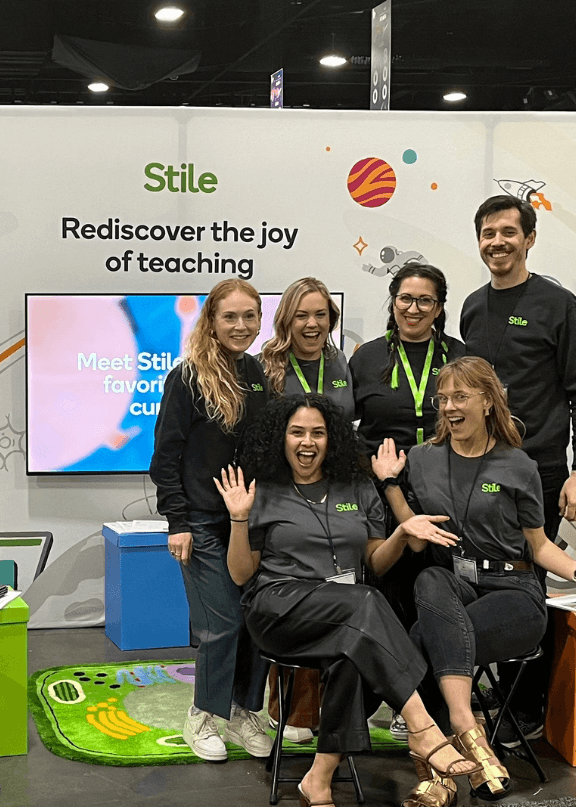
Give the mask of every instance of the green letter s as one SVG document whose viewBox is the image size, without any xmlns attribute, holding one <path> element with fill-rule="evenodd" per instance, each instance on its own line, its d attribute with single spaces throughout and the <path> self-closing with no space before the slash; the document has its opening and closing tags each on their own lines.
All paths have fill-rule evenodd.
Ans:
<svg viewBox="0 0 576 807">
<path fill-rule="evenodd" d="M 144 170 L 146 178 L 156 181 L 159 185 L 154 186 L 147 183 L 143 184 L 145 189 L 152 192 L 158 192 L 163 190 L 166 184 L 166 181 L 162 175 L 156 175 L 153 170 L 164 171 L 164 165 L 160 163 L 149 163 Z"/>
</svg>

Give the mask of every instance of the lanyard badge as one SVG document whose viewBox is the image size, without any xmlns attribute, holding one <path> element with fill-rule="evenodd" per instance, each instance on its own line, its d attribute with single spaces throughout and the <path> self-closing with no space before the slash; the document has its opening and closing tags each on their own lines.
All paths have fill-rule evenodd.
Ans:
<svg viewBox="0 0 576 807">
<path fill-rule="evenodd" d="M 291 352 L 289 355 L 289 359 L 293 369 L 297 377 L 298 378 L 305 393 L 311 393 L 311 389 L 294 354 Z M 324 354 L 322 353 L 320 358 L 318 378 L 317 391 L 319 395 L 323 395 L 324 375 Z"/>
<path fill-rule="evenodd" d="M 434 351 L 434 340 L 431 338 L 429 343 L 424 366 L 419 387 L 416 384 L 413 372 L 404 348 L 400 341 L 398 351 L 405 373 L 407 377 L 414 400 L 416 416 L 419 418 L 423 417 L 423 402 L 431 368 Z M 424 443 L 424 428 L 418 427 L 416 432 L 417 444 Z"/>
</svg>

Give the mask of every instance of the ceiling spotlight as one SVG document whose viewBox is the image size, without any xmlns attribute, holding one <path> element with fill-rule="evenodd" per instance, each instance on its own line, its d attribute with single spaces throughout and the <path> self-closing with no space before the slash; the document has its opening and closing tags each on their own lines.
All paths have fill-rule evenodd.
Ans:
<svg viewBox="0 0 576 807">
<path fill-rule="evenodd" d="M 443 95 L 444 100 L 450 102 L 454 102 L 461 101 L 467 98 L 466 93 L 459 91 L 451 91 Z"/>
<path fill-rule="evenodd" d="M 337 67 L 341 66 L 347 62 L 347 59 L 342 56 L 337 54 L 335 44 L 335 35 L 336 34 L 332 33 L 332 39 L 331 52 L 322 57 L 319 61 L 323 66 L 332 67 Z"/>
<path fill-rule="evenodd" d="M 88 89 L 92 91 L 97 93 L 104 92 L 108 91 L 110 88 L 108 84 L 99 81 L 95 81 L 88 85 Z"/>
<path fill-rule="evenodd" d="M 338 67 L 346 63 L 347 60 L 343 57 L 335 54 L 330 54 L 320 59 L 320 64 L 329 67 Z"/>
<path fill-rule="evenodd" d="M 165 5 L 157 10 L 154 15 L 159 22 L 174 22 L 180 19 L 184 15 L 184 10 L 174 5 Z"/>
</svg>

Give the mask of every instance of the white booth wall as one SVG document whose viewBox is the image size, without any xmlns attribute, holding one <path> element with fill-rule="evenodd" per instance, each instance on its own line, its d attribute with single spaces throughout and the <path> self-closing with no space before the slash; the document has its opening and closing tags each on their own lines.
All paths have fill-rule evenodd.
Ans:
<svg viewBox="0 0 576 807">
<path fill-rule="evenodd" d="M 523 194 L 539 191 L 537 239 L 528 261 L 530 270 L 553 278 L 572 291 L 576 290 L 576 122 L 570 113 L 415 113 L 213 109 L 17 107 L 0 107 L 0 241 L 3 281 L 0 327 L 0 531 L 51 531 L 55 541 L 46 570 L 26 592 L 33 628 L 103 624 L 104 614 L 104 555 L 101 523 L 150 517 L 148 504 L 155 510 L 154 488 L 146 476 L 26 476 L 25 293 L 203 293 L 234 273 L 197 272 L 142 271 L 150 257 L 220 256 L 237 260 L 237 272 L 262 292 L 280 292 L 296 278 L 311 274 L 344 295 L 344 352 L 384 332 L 389 270 L 416 255 L 444 270 L 449 285 L 447 333 L 457 336 L 460 309 L 467 294 L 488 280 L 488 271 L 479 259 L 473 221 L 475 210 L 486 197 L 500 193 Z M 111 239 L 63 237 L 63 218 L 100 226 L 111 218 L 121 223 L 205 226 L 201 243 L 151 239 L 139 242 Z M 368 158 L 384 161 L 380 169 L 396 183 L 384 182 L 378 206 L 364 206 L 354 199 L 347 184 L 358 163 Z M 179 173 L 182 165 L 193 164 L 195 188 L 202 173 L 205 192 L 180 191 L 180 175 L 161 191 L 158 177 L 170 166 Z M 254 242 L 214 241 L 212 224 L 225 222 L 238 229 L 253 228 Z M 264 221 L 266 232 L 288 231 L 279 243 L 260 244 Z M 134 254 L 115 272 L 106 266 L 117 265 L 129 248 Z M 570 525 L 564 524 L 561 530 L 569 541 Z M 152 163 L 162 164 L 148 173 L 144 169 Z"/>
</svg>

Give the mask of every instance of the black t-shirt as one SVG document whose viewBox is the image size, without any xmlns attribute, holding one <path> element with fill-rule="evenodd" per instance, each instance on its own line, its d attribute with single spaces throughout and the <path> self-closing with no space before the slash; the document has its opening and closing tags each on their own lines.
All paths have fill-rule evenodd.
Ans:
<svg viewBox="0 0 576 807">
<path fill-rule="evenodd" d="M 432 406 L 431 398 L 435 393 L 435 378 L 444 364 L 466 354 L 463 342 L 447 336 L 444 340 L 447 350 L 440 344 L 435 345 L 431 369 L 423 400 L 423 418 L 416 417 L 414 398 L 401 361 L 398 366 L 398 389 L 393 388 L 381 380 L 389 361 L 389 344 L 385 336 L 362 345 L 354 354 L 349 363 L 352 376 L 356 409 L 356 417 L 360 419 L 358 431 L 367 446 L 367 453 L 374 454 L 384 438 L 394 438 L 398 450 L 407 450 L 417 442 L 416 430 L 423 427 L 425 440 L 435 433 L 437 413 Z M 418 387 L 420 383 L 429 342 L 403 342 L 404 347 Z"/>
</svg>

